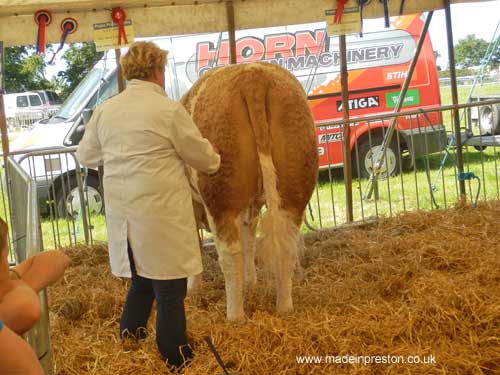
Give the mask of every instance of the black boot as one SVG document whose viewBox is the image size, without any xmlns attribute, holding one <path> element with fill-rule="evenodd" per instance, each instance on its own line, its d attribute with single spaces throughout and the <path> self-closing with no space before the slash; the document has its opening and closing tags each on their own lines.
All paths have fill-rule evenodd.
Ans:
<svg viewBox="0 0 500 375">
<path fill-rule="evenodd" d="M 167 358 L 163 358 L 166 362 L 168 368 L 172 371 L 177 371 L 181 370 L 188 365 L 192 360 L 194 354 L 190 345 L 186 344 L 187 345 L 182 345 L 177 347 L 173 350 L 167 353 Z"/>
</svg>

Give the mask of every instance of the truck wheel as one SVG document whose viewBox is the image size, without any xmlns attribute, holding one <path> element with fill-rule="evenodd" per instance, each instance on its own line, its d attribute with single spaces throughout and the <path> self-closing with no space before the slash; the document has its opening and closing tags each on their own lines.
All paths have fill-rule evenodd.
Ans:
<svg viewBox="0 0 500 375">
<path fill-rule="evenodd" d="M 376 162 L 375 158 L 383 143 L 383 137 L 379 135 L 371 136 L 371 143 L 369 137 L 366 137 L 358 146 L 358 150 L 359 164 L 356 158 L 356 150 L 353 148 L 352 155 L 353 176 L 358 176 L 358 163 L 359 165 L 359 177 L 364 178 L 368 178 L 372 171 L 372 166 L 374 162 Z M 401 156 L 398 150 L 396 139 L 393 139 L 386 150 L 384 161 L 380 171 L 379 177 L 386 178 L 388 175 L 393 176 L 399 173 L 400 169 L 400 162 Z"/>
<path fill-rule="evenodd" d="M 498 104 L 482 106 L 479 109 L 479 130 L 481 135 L 492 135 L 500 133 L 500 105 Z"/>
<path fill-rule="evenodd" d="M 63 193 L 63 189 L 59 188 L 56 193 L 56 198 L 58 214 L 61 218 L 67 217 L 74 218 L 77 216 L 80 209 L 80 198 L 76 176 L 71 176 L 69 180 L 70 187 L 65 189 L 65 197 Z M 88 193 L 88 205 L 90 214 L 96 215 L 102 213 L 103 201 L 99 188 L 99 182 L 97 178 L 91 175 L 87 176 L 87 193 L 84 191 L 84 196 L 86 200 Z"/>
</svg>

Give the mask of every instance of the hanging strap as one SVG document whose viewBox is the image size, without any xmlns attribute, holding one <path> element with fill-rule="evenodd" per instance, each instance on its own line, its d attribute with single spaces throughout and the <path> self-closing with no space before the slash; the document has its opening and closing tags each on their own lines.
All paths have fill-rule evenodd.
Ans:
<svg viewBox="0 0 500 375">
<path fill-rule="evenodd" d="M 403 15 L 404 7 L 405 0 L 401 0 L 400 7 L 400 9 L 399 14 L 402 15 Z"/>
<path fill-rule="evenodd" d="M 204 339 L 206 342 L 210 350 L 214 356 L 219 365 L 223 370 L 225 375 L 230 375 L 227 370 L 221 358 L 212 342 L 210 337 L 209 336 L 205 336 Z"/>
<path fill-rule="evenodd" d="M 390 26 L 390 22 L 388 4 L 388 0 L 378 0 L 382 3 L 383 3 L 384 8 L 384 12 L 385 28 L 389 28 Z"/>
<path fill-rule="evenodd" d="M 363 37 L 363 9 L 364 5 L 365 5 L 371 0 L 358 0 L 358 4 L 360 11 L 361 29 L 360 33 L 360 37 Z"/>
</svg>

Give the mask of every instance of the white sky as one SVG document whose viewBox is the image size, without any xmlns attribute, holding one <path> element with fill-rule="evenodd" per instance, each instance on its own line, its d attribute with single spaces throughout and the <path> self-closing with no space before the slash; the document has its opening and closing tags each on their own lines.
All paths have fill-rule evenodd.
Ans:
<svg viewBox="0 0 500 375">
<path fill-rule="evenodd" d="M 475 34 L 477 38 L 480 38 L 490 42 L 494 34 L 500 19 L 500 0 L 477 3 L 455 4 L 451 6 L 452 25 L 454 44 L 456 44 L 460 39 L 464 39 L 466 35 Z M 448 62 L 447 41 L 444 10 L 434 11 L 433 18 L 430 25 L 430 35 L 434 50 L 438 50 L 441 56 L 438 60 L 438 64 L 443 68 L 447 68 Z M 496 35 L 500 35 L 500 25 Z"/>
<path fill-rule="evenodd" d="M 496 36 L 500 35 L 500 24 L 498 30 L 496 30 L 500 19 L 500 0 L 496 0 L 477 3 L 453 4 L 451 9 L 454 45 L 468 34 L 475 34 L 477 38 L 480 38 L 490 42 L 496 31 Z M 429 30 L 434 50 L 438 50 L 441 56 L 437 62 L 444 70 L 448 64 L 447 41 L 444 10 L 434 11 L 434 13 Z M 47 67 L 47 75 L 49 78 L 59 70 L 65 68 L 61 58 L 64 50 L 59 52 L 56 65 Z M 369 25 L 373 24 L 383 30 L 383 19 L 378 20 L 370 20 L 366 23 L 366 28 L 371 28 Z"/>
</svg>

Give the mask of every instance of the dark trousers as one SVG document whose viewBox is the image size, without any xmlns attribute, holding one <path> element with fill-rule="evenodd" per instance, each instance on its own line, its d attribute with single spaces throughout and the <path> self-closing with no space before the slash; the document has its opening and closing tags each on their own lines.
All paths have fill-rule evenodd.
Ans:
<svg viewBox="0 0 500 375">
<path fill-rule="evenodd" d="M 159 350 L 164 359 L 168 360 L 168 364 L 178 367 L 183 365 L 185 360 L 191 359 L 192 353 L 187 341 L 186 332 L 186 323 L 184 305 L 187 287 L 187 278 L 168 280 L 155 280 L 142 277 L 137 275 L 132 250 L 129 243 L 128 250 L 132 276 L 131 283 L 127 296 L 120 323 L 120 332 L 122 337 L 129 337 L 144 338 L 154 299 L 156 299 L 157 305 L 156 330 L 156 339 Z"/>
</svg>

